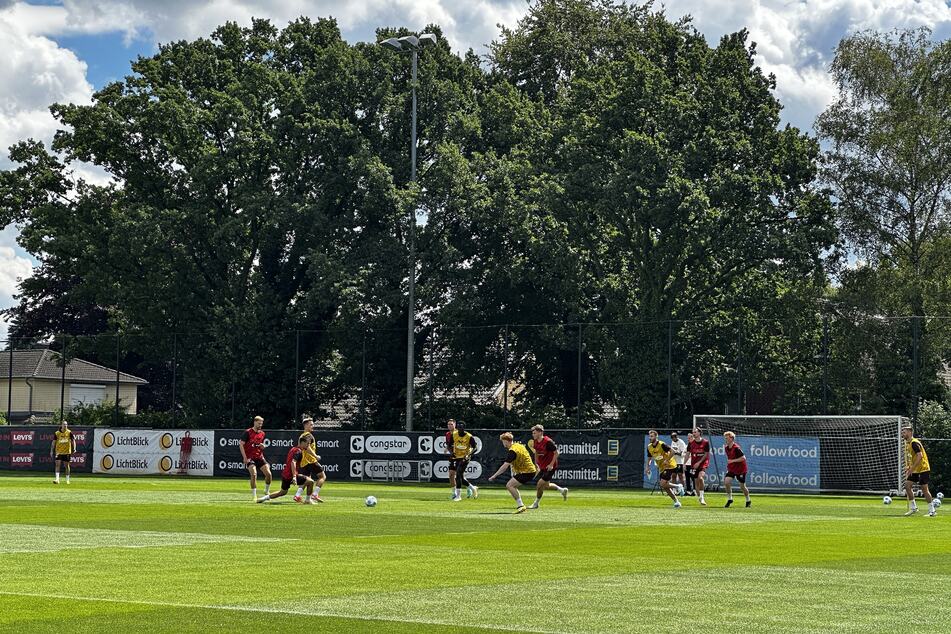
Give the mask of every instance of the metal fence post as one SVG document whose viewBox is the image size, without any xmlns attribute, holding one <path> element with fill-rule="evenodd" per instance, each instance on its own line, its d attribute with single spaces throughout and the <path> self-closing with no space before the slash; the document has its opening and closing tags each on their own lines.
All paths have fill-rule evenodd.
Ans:
<svg viewBox="0 0 951 634">
<path fill-rule="evenodd" d="M 920 338 L 920 322 L 921 316 L 912 316 L 912 336 L 913 340 L 912 355 L 912 361 L 913 365 L 912 372 L 912 398 L 911 417 L 913 422 L 917 424 L 918 406 L 919 380 L 920 352 L 919 353 Z"/>
<path fill-rule="evenodd" d="M 11 423 L 12 413 L 12 396 L 13 374 L 13 364 L 14 346 L 15 338 L 8 338 L 9 361 L 8 378 L 7 420 L 8 424 Z"/>
<path fill-rule="evenodd" d="M 667 426 L 671 428 L 672 422 L 672 415 L 671 411 L 672 397 L 672 347 L 673 325 L 673 320 L 668 320 L 667 354 L 667 400 L 666 404 L 667 414 L 666 418 Z"/>
<path fill-rule="evenodd" d="M 366 330 L 364 330 L 362 347 L 361 368 L 361 380 L 360 413 L 361 429 L 365 431 L 367 429 L 366 420 L 366 353 L 367 335 Z"/>
<path fill-rule="evenodd" d="M 116 383 L 115 398 L 114 423 L 117 427 L 119 424 L 119 403 L 120 399 L 119 395 L 120 379 L 120 361 L 121 353 L 120 334 L 117 330 L 116 339 Z"/>
<path fill-rule="evenodd" d="M 171 398 L 171 409 L 173 421 L 177 419 L 176 404 L 176 393 L 177 371 L 177 333 L 173 333 L 173 352 Z"/>
<path fill-rule="evenodd" d="M 583 342 L 583 327 L 581 323 L 578 323 L 578 345 L 577 368 L 577 393 L 576 397 L 577 411 L 577 425 L 580 430 L 582 426 L 582 364 Z"/>
<path fill-rule="evenodd" d="M 66 355 L 66 337 L 62 332 L 60 335 L 62 349 L 61 354 L 61 388 L 60 393 L 60 421 L 65 420 L 66 419 L 65 410 L 65 390 L 66 368 L 66 364 L 67 360 Z"/>
<path fill-rule="evenodd" d="M 298 419 L 299 405 L 299 371 L 300 373 L 299 365 L 300 329 L 295 330 L 295 375 L 294 398 L 294 418 L 295 426 Z"/>
<path fill-rule="evenodd" d="M 828 315 L 823 315 L 823 336 L 822 359 L 822 382 L 821 405 L 821 410 L 823 415 L 828 415 L 828 372 L 829 350 L 829 322 Z"/>
<path fill-rule="evenodd" d="M 507 421 L 508 405 L 508 385 L 509 381 L 508 370 L 509 344 L 509 325 L 505 323 L 503 338 L 503 379 L 502 394 L 503 416 L 503 422 Z"/>
</svg>

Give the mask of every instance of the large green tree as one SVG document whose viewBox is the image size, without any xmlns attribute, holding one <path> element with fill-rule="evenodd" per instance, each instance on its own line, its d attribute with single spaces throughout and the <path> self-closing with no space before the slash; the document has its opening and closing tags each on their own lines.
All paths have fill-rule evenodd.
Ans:
<svg viewBox="0 0 951 634">
<path fill-rule="evenodd" d="M 677 385 L 728 383 L 717 375 L 725 365 L 736 365 L 738 321 L 746 314 L 781 315 L 785 297 L 816 298 L 825 283 L 823 254 L 836 242 L 827 197 L 816 184 L 819 144 L 795 128 L 781 126 L 774 79 L 757 68 L 745 31 L 726 36 L 714 48 L 686 21 L 674 23 L 649 7 L 584 0 L 543 0 L 532 5 L 527 16 L 492 45 L 492 69 L 533 102 L 546 126 L 535 133 L 526 125 L 519 151 L 469 164 L 471 187 L 460 189 L 464 207 L 491 209 L 453 237 L 460 250 L 475 239 L 480 247 L 479 264 L 452 295 L 484 321 L 499 323 L 530 315 L 535 323 L 619 322 L 633 325 L 589 328 L 581 371 L 591 399 L 620 404 L 627 423 L 661 416 L 666 395 L 668 321 L 701 320 L 699 326 L 677 327 Z M 532 394 L 570 408 L 576 402 L 577 330 L 519 329 L 526 347 L 521 370 Z"/>
</svg>

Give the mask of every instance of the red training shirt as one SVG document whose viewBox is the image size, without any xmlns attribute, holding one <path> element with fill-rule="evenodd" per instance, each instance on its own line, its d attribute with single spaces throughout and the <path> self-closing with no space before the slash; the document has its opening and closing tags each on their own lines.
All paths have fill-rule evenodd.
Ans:
<svg viewBox="0 0 951 634">
<path fill-rule="evenodd" d="M 557 468 L 557 464 L 554 461 L 554 453 L 557 449 L 557 447 L 551 438 L 546 435 L 539 441 L 534 442 L 533 448 L 536 455 L 536 458 L 539 469 L 546 470 Z"/>
<path fill-rule="evenodd" d="M 728 463 L 727 468 L 728 472 L 738 475 L 746 474 L 748 470 L 748 465 L 746 459 L 740 462 Z M 729 461 L 746 456 L 736 442 L 730 447 L 725 447 L 725 452 Z"/>
<path fill-rule="evenodd" d="M 705 438 L 700 441 L 691 440 L 688 444 L 688 452 L 691 457 L 691 468 L 696 470 L 699 469 L 707 469 L 709 462 L 710 442 Z M 701 458 L 703 461 L 701 465 Z"/>
<path fill-rule="evenodd" d="M 245 442 L 245 452 L 248 459 L 259 459 L 263 458 L 263 446 L 265 435 L 263 430 L 257 432 L 252 428 L 248 428 L 244 433 L 241 439 Z"/>
<path fill-rule="evenodd" d="M 291 462 L 296 463 L 298 468 L 296 473 L 299 473 L 299 469 L 302 456 L 302 450 L 298 447 L 295 446 L 290 449 L 287 455 L 282 475 L 285 480 L 290 480 L 294 473 L 291 470 Z"/>
</svg>

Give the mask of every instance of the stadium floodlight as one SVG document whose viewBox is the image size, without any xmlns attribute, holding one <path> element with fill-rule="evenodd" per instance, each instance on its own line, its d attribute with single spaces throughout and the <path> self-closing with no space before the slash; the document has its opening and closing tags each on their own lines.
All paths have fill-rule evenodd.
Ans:
<svg viewBox="0 0 951 634">
<path fill-rule="evenodd" d="M 408 308 L 407 343 L 406 423 L 406 431 L 413 431 L 414 385 L 415 366 L 414 359 L 415 327 L 415 297 L 416 257 L 415 253 L 416 205 L 410 205 L 410 211 L 408 237 L 409 247 Z M 426 33 L 418 36 L 411 35 L 383 40 L 380 45 L 400 52 L 405 51 L 411 52 L 411 83 L 412 101 L 410 154 L 411 172 L 410 183 L 416 183 L 417 109 L 416 87 L 417 83 L 417 61 L 419 48 L 436 44 L 436 34 Z"/>
</svg>

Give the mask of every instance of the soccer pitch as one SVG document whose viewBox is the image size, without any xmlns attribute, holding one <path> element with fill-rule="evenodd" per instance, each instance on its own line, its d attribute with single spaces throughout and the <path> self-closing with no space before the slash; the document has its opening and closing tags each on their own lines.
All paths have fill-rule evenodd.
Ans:
<svg viewBox="0 0 951 634">
<path fill-rule="evenodd" d="M 706 509 L 687 497 L 683 509 L 673 510 L 665 498 L 640 491 L 572 490 L 567 502 L 547 494 L 540 509 L 514 516 L 512 499 L 499 487 L 482 487 L 479 499 L 450 502 L 447 487 L 330 483 L 322 492 L 326 504 L 303 507 L 287 497 L 268 505 L 251 503 L 247 483 L 240 480 L 75 477 L 71 485 L 53 485 L 51 478 L 1 476 L 0 493 L 0 632 L 203 632 L 214 631 L 419 632 L 801 632 L 951 632 L 951 512 L 905 518 L 903 499 L 886 508 L 879 498 L 755 496 L 752 508 L 723 508 L 724 495 L 711 493 Z M 380 499 L 377 508 L 365 508 L 363 498 L 371 494 Z"/>
</svg>

